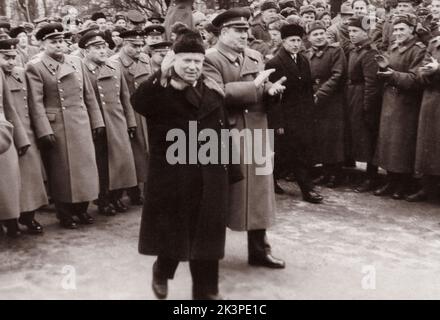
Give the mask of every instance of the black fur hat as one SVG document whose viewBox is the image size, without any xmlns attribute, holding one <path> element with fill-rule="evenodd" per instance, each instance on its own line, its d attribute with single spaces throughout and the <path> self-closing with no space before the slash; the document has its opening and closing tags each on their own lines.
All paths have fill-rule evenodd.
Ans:
<svg viewBox="0 0 440 320">
<path fill-rule="evenodd" d="M 200 53 L 205 54 L 205 50 L 204 46 L 203 41 L 199 33 L 191 30 L 187 29 L 178 36 L 174 45 L 173 49 L 176 54 L 181 53 Z"/>
</svg>

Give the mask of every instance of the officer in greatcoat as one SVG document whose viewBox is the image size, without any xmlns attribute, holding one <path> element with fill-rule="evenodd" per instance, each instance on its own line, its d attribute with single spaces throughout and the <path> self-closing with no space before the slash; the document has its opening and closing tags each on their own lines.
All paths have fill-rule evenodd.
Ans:
<svg viewBox="0 0 440 320">
<path fill-rule="evenodd" d="M 0 68 L 0 123 L 2 126 L 2 137 L 5 141 L 1 143 L 3 151 L 0 155 L 0 222 L 7 228 L 7 235 L 14 238 L 19 236 L 20 232 L 17 219 L 20 217 L 20 170 L 18 157 L 25 155 L 30 145 L 30 142 L 20 118 L 12 104 L 12 100 L 3 71 Z"/>
<path fill-rule="evenodd" d="M 325 25 L 320 21 L 316 21 L 309 24 L 307 28 L 308 38 L 312 46 L 306 53 L 310 64 L 314 95 L 314 103 L 312 115 L 313 121 L 312 141 L 311 143 L 313 163 L 319 164 L 323 164 L 324 172 L 320 179 L 320 183 L 332 188 L 337 186 L 341 181 L 341 170 L 344 159 L 344 92 L 347 68 L 344 52 L 338 44 L 328 44 L 325 35 Z"/>
<path fill-rule="evenodd" d="M 256 154 L 264 154 L 262 149 L 268 144 L 269 129 L 267 124 L 266 107 L 263 102 L 263 98 L 277 95 L 283 91 L 284 87 L 281 83 L 284 79 L 276 83 L 270 83 L 266 81 L 268 77 L 274 70 L 264 70 L 263 58 L 257 51 L 247 48 L 247 44 L 250 12 L 245 8 L 233 8 L 217 16 L 211 23 L 220 30 L 219 40 L 217 44 L 207 52 L 204 67 L 204 74 L 216 81 L 225 91 L 229 122 L 232 127 L 239 130 L 250 129 L 253 133 L 255 129 L 263 130 L 261 145 L 247 141 L 240 145 L 240 163 L 244 176 L 244 180 L 232 185 L 230 192 L 230 207 L 228 221 L 228 226 L 233 230 L 248 232 L 248 262 L 252 265 L 265 266 L 271 268 L 285 268 L 285 263 L 271 255 L 271 249 L 266 237 L 266 230 L 270 225 L 275 212 L 275 203 L 273 179 L 273 174 L 257 174 L 258 169 L 263 166 L 253 160 L 245 163 L 244 157 L 252 146 Z M 265 149 L 266 161 L 271 153 L 271 147 Z"/>
<path fill-rule="evenodd" d="M 29 62 L 26 68 L 26 79 L 28 83 L 30 113 L 35 129 L 36 136 L 41 150 L 48 178 L 48 183 L 51 197 L 54 201 L 58 217 L 62 226 L 71 229 L 78 228 L 73 216 L 77 216 L 82 224 L 88 224 L 93 223 L 93 219 L 87 212 L 89 202 L 98 198 L 99 183 L 93 138 L 98 139 L 104 132 L 104 122 L 93 89 L 82 62 L 80 58 L 63 54 L 64 42 L 62 25 L 58 23 L 51 23 L 40 28 L 35 37 L 41 41 L 45 51 L 40 57 Z"/>
<path fill-rule="evenodd" d="M 35 135 L 29 114 L 28 101 L 28 93 L 24 69 L 17 66 L 17 59 L 18 53 L 17 51 L 18 39 L 0 40 L 0 66 L 5 73 L 6 81 L 12 100 L 12 105 L 15 109 L 25 129 L 30 142 L 30 145 L 25 154 L 22 154 L 19 158 L 21 180 L 20 201 L 20 215 L 19 222 L 27 227 L 28 231 L 33 234 L 38 234 L 43 232 L 43 228 L 35 219 L 35 211 L 44 205 L 48 204 L 48 200 L 44 183 L 42 162 L 40 152 L 36 143 Z"/>
<path fill-rule="evenodd" d="M 438 160 L 440 156 L 440 132 L 438 107 L 440 99 L 440 71 L 439 67 L 440 53 L 440 35 L 431 40 L 428 46 L 422 66 L 417 70 L 419 80 L 424 89 L 423 94 L 418 122 L 416 152 L 415 165 L 415 172 L 422 175 L 422 189 L 406 198 L 411 202 L 423 201 L 435 197 L 440 174 L 440 163 Z"/>
<path fill-rule="evenodd" d="M 395 17 L 393 21 L 393 26 L 395 41 L 388 50 L 388 57 L 381 58 L 384 70 L 378 72 L 378 76 L 384 81 L 384 89 L 379 133 L 375 159 L 376 164 L 387 171 L 387 184 L 376 190 L 375 195 L 391 195 L 393 199 L 404 199 L 411 190 L 412 176 L 414 172 L 416 149 L 417 131 L 421 101 L 423 91 L 417 79 L 417 70 L 420 66 L 424 58 L 426 47 L 415 35 L 415 29 L 417 22 L 415 15 L 409 14 L 402 14 Z"/>
<path fill-rule="evenodd" d="M 117 64 L 111 63 L 107 57 L 107 46 L 104 34 L 96 29 L 85 34 L 79 41 L 79 47 L 85 51 L 84 63 L 87 74 L 90 79 L 105 122 L 106 130 L 105 135 L 95 142 L 96 155 L 100 180 L 100 193 L 98 199 L 98 207 L 101 214 L 106 215 L 113 215 L 117 212 L 126 212 L 127 208 L 121 199 L 123 190 L 137 185 L 135 164 L 129 136 L 134 137 L 136 130 L 135 115 L 130 103 L 129 90 L 120 68 Z"/>
<path fill-rule="evenodd" d="M 151 68 L 150 59 L 146 54 L 142 52 L 145 44 L 143 31 L 135 30 L 121 32 L 120 36 L 123 40 L 123 44 L 121 50 L 115 55 L 110 58 L 110 61 L 120 67 L 123 73 L 126 82 L 128 86 L 128 90 L 130 95 L 137 89 L 142 82 L 148 79 L 151 74 Z M 146 167 L 148 152 L 148 136 L 146 119 L 135 113 L 137 127 L 132 140 L 131 138 L 131 143 L 135 161 L 137 178 L 138 185 L 127 190 L 132 205 L 142 205 L 143 199 L 141 193 L 140 186 L 145 182 L 146 176 Z"/>
<path fill-rule="evenodd" d="M 356 161 L 367 163 L 367 176 L 361 183 L 354 188 L 354 192 L 365 192 L 374 190 L 377 186 L 377 174 L 378 168 L 373 163 L 373 159 L 376 146 L 380 113 L 380 103 L 381 85 L 377 77 L 378 65 L 375 59 L 378 52 L 371 47 L 371 42 L 368 35 L 369 27 L 362 16 L 357 16 L 350 19 L 348 23 L 348 29 L 351 46 L 349 50 L 348 63 L 348 75 L 346 96 L 349 137 L 347 145 L 350 157 Z"/>
</svg>

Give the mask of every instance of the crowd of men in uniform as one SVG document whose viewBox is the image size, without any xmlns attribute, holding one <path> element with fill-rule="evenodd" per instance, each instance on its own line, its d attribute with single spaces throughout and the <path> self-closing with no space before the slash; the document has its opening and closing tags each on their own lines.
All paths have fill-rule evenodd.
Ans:
<svg viewBox="0 0 440 320">
<path fill-rule="evenodd" d="M 382 7 L 375 7 L 366 0 L 346 1 L 337 10 L 324 1 L 253 1 L 249 7 L 222 11 L 192 12 L 192 1 L 179 0 L 173 2 L 165 18 L 157 14 L 147 16 L 133 10 L 110 17 L 99 11 L 86 20 L 73 15 L 63 19 L 49 17 L 11 27 L 10 21 L 0 22 L 0 174 L 0 220 L 12 238 L 20 235 L 20 224 L 33 234 L 43 233 L 43 228 L 35 218 L 35 211 L 53 202 L 61 227 L 75 230 L 79 224 L 91 224 L 95 221 L 88 211 L 89 203 L 94 202 L 100 214 L 110 216 L 127 211 L 126 193 L 132 205 L 144 205 L 139 248 L 140 253 L 158 255 L 153 270 L 153 290 L 160 299 L 167 296 L 167 280 L 173 277 L 178 261 L 189 259 L 194 283 L 194 298 L 216 298 L 218 293 L 218 260 L 224 256 L 224 227 L 248 232 L 249 265 L 284 269 L 284 262 L 272 256 L 266 233 L 275 211 L 275 193 L 285 193 L 277 181 L 294 177 L 306 202 L 321 203 L 324 199 L 313 187 L 319 183 L 333 189 L 344 182 L 344 169 L 362 161 L 367 164 L 365 178 L 353 190 L 410 201 L 421 201 L 435 195 L 440 174 L 440 130 L 437 125 L 440 70 L 440 0 L 420 3 L 416 0 L 385 0 Z M 190 166 L 176 170 L 165 160 L 165 130 L 180 127 L 194 119 L 207 128 L 273 129 L 275 133 L 275 166 L 273 176 L 258 176 L 247 166 Z M 379 184 L 378 167 L 387 171 L 386 184 Z M 322 165 L 321 175 L 312 181 L 312 167 Z"/>
</svg>

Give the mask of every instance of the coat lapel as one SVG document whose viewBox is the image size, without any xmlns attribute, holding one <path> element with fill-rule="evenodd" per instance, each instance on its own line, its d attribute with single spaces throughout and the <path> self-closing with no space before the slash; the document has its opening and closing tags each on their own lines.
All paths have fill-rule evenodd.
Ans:
<svg viewBox="0 0 440 320">
<path fill-rule="evenodd" d="M 110 66 L 107 64 L 105 64 L 105 65 L 101 67 L 97 78 L 99 80 L 111 77 L 114 75 L 114 68 Z"/>
<path fill-rule="evenodd" d="M 74 66 L 72 61 L 66 59 L 65 63 L 60 64 L 58 72 L 58 79 L 61 79 L 66 76 L 75 72 L 76 72 L 76 67 Z"/>
</svg>

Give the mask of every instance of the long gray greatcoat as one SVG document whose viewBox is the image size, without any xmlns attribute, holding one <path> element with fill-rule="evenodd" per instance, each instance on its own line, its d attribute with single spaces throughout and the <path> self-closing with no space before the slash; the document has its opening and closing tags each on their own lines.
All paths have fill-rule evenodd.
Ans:
<svg viewBox="0 0 440 320">
<path fill-rule="evenodd" d="M 369 41 L 352 47 L 349 52 L 348 66 L 347 97 L 347 123 L 349 135 L 346 147 L 349 151 L 348 154 L 356 161 L 371 163 L 373 159 L 376 146 L 381 104 L 380 100 L 381 84 L 378 80 L 377 76 L 378 66 L 375 60 L 376 50 L 372 49 Z"/>
<path fill-rule="evenodd" d="M 127 84 L 130 96 L 132 95 L 142 82 L 147 80 L 152 73 L 149 58 L 145 54 L 141 54 L 139 60 L 135 62 L 135 61 L 125 54 L 124 50 L 122 50 L 110 58 L 110 61 L 120 66 Z M 146 174 L 146 160 L 148 156 L 148 133 L 146 119 L 135 112 L 135 116 L 137 127 L 135 138 L 130 140 L 134 156 L 138 183 L 145 182 Z"/>
<path fill-rule="evenodd" d="M 48 200 L 44 183 L 41 155 L 36 143 L 35 135 L 29 113 L 28 102 L 28 94 L 25 76 L 23 68 L 15 67 L 10 74 L 6 75 L 7 86 L 10 91 L 13 105 L 26 131 L 31 144 L 25 155 L 19 157 L 19 161 L 21 176 L 20 207 L 20 212 L 27 212 L 34 211 L 47 204 Z"/>
<path fill-rule="evenodd" d="M 342 162 L 344 158 L 344 91 L 347 69 L 347 65 L 344 53 L 338 44 L 325 45 L 323 48 L 311 48 L 306 52 L 309 59 L 314 93 L 318 100 L 318 104 L 313 107 L 312 118 L 313 116 L 312 145 L 311 143 L 312 150 L 313 163 L 319 163 L 332 164 Z"/>
<path fill-rule="evenodd" d="M 139 250 L 140 254 L 157 255 L 183 261 L 199 259 L 203 260 L 220 259 L 224 254 L 226 219 L 228 207 L 229 174 L 228 165 L 210 163 L 202 165 L 199 161 L 188 162 L 191 148 L 186 142 L 190 135 L 189 130 L 190 120 L 198 129 L 193 131 L 196 136 L 209 127 L 220 138 L 220 130 L 227 127 L 222 92 L 215 82 L 199 80 L 196 88 L 188 87 L 183 90 L 177 90 L 169 85 L 165 88 L 160 85 L 160 71 L 150 79 L 142 84 L 131 98 L 134 109 L 148 119 L 151 151 L 148 161 L 148 173 L 146 185 L 146 200 L 143 210 L 140 233 Z M 167 154 L 168 148 L 176 142 L 166 140 L 170 130 L 180 130 L 185 134 L 183 138 L 186 155 L 179 158 L 187 162 L 172 164 Z M 226 146 L 221 144 L 218 138 L 219 144 L 211 149 L 214 156 L 220 155 Z M 196 145 L 194 150 L 198 153 L 205 143 L 188 140 Z"/>
<path fill-rule="evenodd" d="M 63 63 L 59 63 L 44 53 L 41 58 L 35 59 L 28 63 L 26 70 L 26 77 L 29 93 L 29 107 L 37 139 L 53 133 L 57 139 L 55 147 L 49 150 L 44 156 L 47 160 L 46 167 L 51 197 L 57 202 L 72 203 L 91 201 L 97 198 L 99 190 L 99 184 L 94 145 L 91 130 L 105 125 L 91 84 L 80 58 L 66 55 Z"/>
<path fill-rule="evenodd" d="M 87 73 L 94 89 L 96 97 L 100 107 L 106 127 L 106 131 L 108 159 L 102 159 L 108 162 L 109 186 L 109 190 L 117 190 L 132 187 L 137 185 L 135 162 L 128 133 L 128 128 L 136 127 L 135 115 L 130 102 L 130 98 L 127 85 L 120 69 L 119 65 L 109 62 L 98 68 L 96 64 L 86 58 L 83 61 L 86 67 Z M 96 157 L 100 157 L 99 153 Z"/>
<path fill-rule="evenodd" d="M 12 104 L 12 99 L 3 73 L 0 69 L 0 119 L 9 130 L 12 129 L 8 126 L 12 125 L 14 146 L 12 143 L 7 150 L 0 154 L 0 220 L 15 219 L 19 217 L 20 211 L 20 171 L 17 150 L 22 147 L 30 145 L 29 139 L 19 117 Z M 4 123 L 6 119 L 8 122 Z"/>
<path fill-rule="evenodd" d="M 266 110 L 263 102 L 264 88 L 256 88 L 253 81 L 260 71 L 264 70 L 263 58 L 257 51 L 245 48 L 243 61 L 239 60 L 238 55 L 219 41 L 215 47 L 208 50 L 205 57 L 204 74 L 215 81 L 224 89 L 230 127 L 240 130 L 249 129 L 254 133 L 254 129 L 263 129 L 261 143 L 254 144 L 248 139 L 240 139 L 246 141 L 239 146 L 241 170 L 245 179 L 232 185 L 230 192 L 230 205 L 228 225 L 231 229 L 240 231 L 247 230 L 265 229 L 270 226 L 275 213 L 275 200 L 272 170 L 273 170 L 271 146 L 267 138 L 268 128 Z M 259 165 L 252 159 L 245 165 L 243 156 L 252 148 L 255 154 L 261 154 L 266 157 L 265 164 Z M 255 171 L 266 166 L 270 168 L 270 174 L 257 175 Z"/>
<path fill-rule="evenodd" d="M 382 105 L 379 134 L 375 159 L 375 163 L 379 166 L 388 171 L 396 173 L 410 173 L 414 172 L 417 131 L 421 101 L 422 90 L 418 82 L 416 73 L 423 60 L 426 50 L 426 46 L 415 38 L 401 45 L 393 44 L 389 50 L 389 59 L 390 67 L 395 71 L 390 79 L 385 84 Z"/>
<path fill-rule="evenodd" d="M 439 107 L 440 99 L 440 73 L 438 69 L 437 72 L 431 75 L 421 75 L 419 72 L 419 79 L 422 84 L 424 89 L 419 118 L 417 140 L 415 168 L 416 172 L 426 175 L 431 175 L 440 176 L 440 111 Z M 430 62 L 430 56 L 440 61 L 440 37 L 436 37 L 430 43 L 426 55 L 426 62 Z"/>
</svg>

